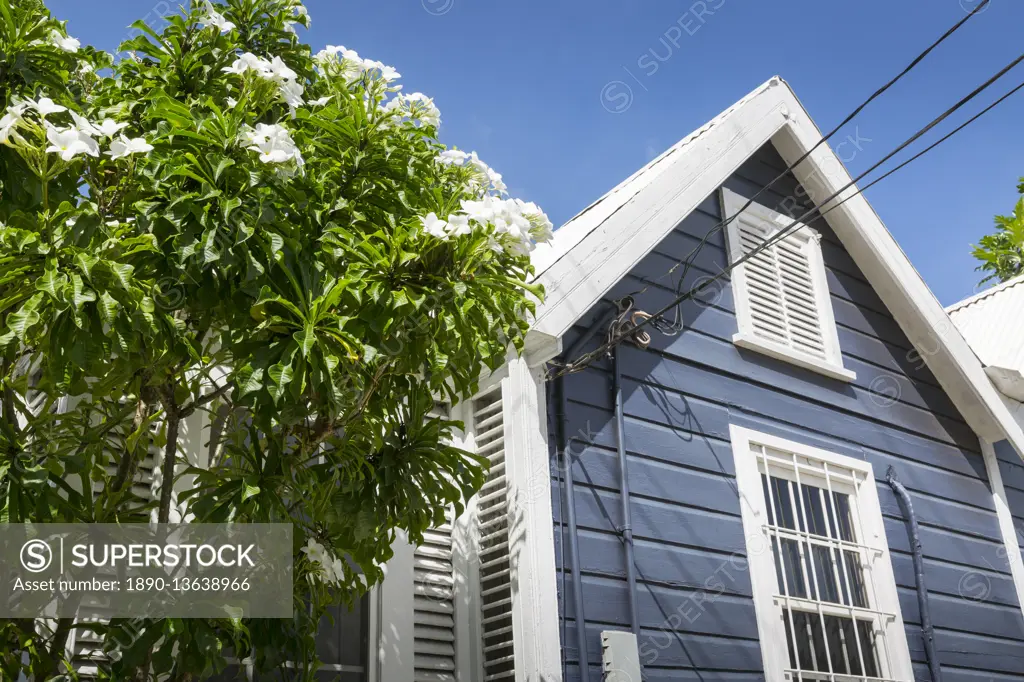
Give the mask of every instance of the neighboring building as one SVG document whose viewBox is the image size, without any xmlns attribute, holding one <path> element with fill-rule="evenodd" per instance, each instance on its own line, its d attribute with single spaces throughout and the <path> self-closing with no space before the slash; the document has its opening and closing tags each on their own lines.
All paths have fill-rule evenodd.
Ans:
<svg viewBox="0 0 1024 682">
<path fill-rule="evenodd" d="M 1024 681 L 1024 569 L 1013 523 L 1024 520 L 1024 434 L 975 355 L 862 195 L 802 221 L 805 225 L 681 306 L 682 331 L 627 341 L 582 371 L 548 382 L 549 369 L 603 343 L 620 300 L 631 294 L 636 311 L 657 312 L 690 287 L 703 282 L 851 182 L 848 172 L 821 135 L 788 86 L 776 77 L 661 155 L 563 226 L 535 256 L 539 280 L 548 290 L 523 354 L 484 382 L 480 395 L 452 410 L 467 425 L 461 446 L 486 454 L 492 464 L 487 483 L 462 516 L 432 533 L 422 548 L 399 542 L 385 578 L 354 613 L 319 638 L 330 666 L 321 677 L 349 682 L 640 681 L 607 658 L 625 653 L 601 633 L 632 630 L 644 681 L 732 682 L 865 679 L 931 680 L 920 602 L 929 610 L 943 682 Z M 919 595 L 908 520 L 886 477 L 890 468 L 909 491 L 920 530 L 925 591 Z M 808 157 L 722 232 L 710 230 L 806 153 Z M 681 283 L 666 272 L 696 249 L 696 259 Z"/>
</svg>

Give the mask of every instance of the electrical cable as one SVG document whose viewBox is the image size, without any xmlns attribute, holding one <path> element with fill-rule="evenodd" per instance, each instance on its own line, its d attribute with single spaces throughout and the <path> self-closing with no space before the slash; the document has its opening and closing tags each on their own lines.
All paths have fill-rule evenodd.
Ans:
<svg viewBox="0 0 1024 682">
<path fill-rule="evenodd" d="M 549 375 L 549 379 L 578 371 L 603 354 L 614 345 L 662 317 L 666 312 L 702 292 L 735 268 L 780 241 L 800 227 L 807 217 L 819 211 L 819 207 L 814 207 L 795 219 L 787 226 L 727 266 L 722 271 L 681 295 L 672 302 L 647 318 L 630 327 L 627 333 L 611 335 L 608 341 L 600 347 L 566 364 L 558 371 Z M 924 127 L 918 131 L 879 161 L 828 197 L 820 205 L 826 205 L 921 137 L 976 97 L 1024 60 L 1024 54 L 1022 54 Z M 938 146 L 1020 89 L 1024 83 L 1008 93 L 974 117 L 911 159 L 881 177 L 886 177 Z M 863 192 L 866 187 L 856 191 L 826 210 L 818 214 L 820 218 Z"/>
<path fill-rule="evenodd" d="M 766 185 L 761 188 L 734 214 L 711 228 L 685 259 L 675 264 L 664 276 L 670 276 L 680 265 L 685 267 L 679 278 L 680 288 L 696 256 L 706 245 L 711 236 L 730 224 L 736 217 L 746 210 L 765 192 L 771 188 L 856 117 L 872 102 L 883 94 L 905 76 L 927 57 L 933 50 L 952 35 L 977 13 L 984 9 L 990 0 L 984 0 L 977 7 L 956 23 L 918 55 L 899 73 L 859 105 L 836 126 L 813 146 Z M 672 336 L 682 331 L 681 311 L 677 305 L 673 322 L 668 322 L 661 318 L 656 319 L 653 326 L 663 333 Z M 647 291 L 646 286 L 630 295 L 636 296 Z"/>
</svg>

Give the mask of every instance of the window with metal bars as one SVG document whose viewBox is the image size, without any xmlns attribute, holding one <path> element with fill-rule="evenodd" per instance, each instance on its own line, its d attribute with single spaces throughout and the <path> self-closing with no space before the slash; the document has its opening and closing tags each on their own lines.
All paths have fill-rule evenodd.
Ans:
<svg viewBox="0 0 1024 682">
<path fill-rule="evenodd" d="M 751 573 L 767 680 L 794 681 L 898 680 L 911 678 L 910 660 L 872 472 L 868 463 L 735 427 L 731 429 Z"/>
<path fill-rule="evenodd" d="M 790 218 L 755 203 L 741 211 L 747 199 L 723 187 L 722 202 L 726 216 L 736 216 L 726 229 L 730 263 L 748 257 L 731 272 L 738 330 L 734 340 L 738 345 L 844 380 L 852 380 L 856 375 L 844 368 L 831 303 L 819 234 L 806 225 L 793 226 Z M 762 248 L 765 243 L 776 238 L 769 246 Z"/>
<path fill-rule="evenodd" d="M 507 480 L 506 476 L 504 408 L 500 386 L 477 397 L 473 402 L 473 439 L 477 453 L 486 457 L 490 466 L 486 480 L 477 499 L 477 512 L 479 539 L 478 564 L 484 682 L 515 678 L 514 636 L 512 614 L 512 577 L 510 559 Z"/>
</svg>

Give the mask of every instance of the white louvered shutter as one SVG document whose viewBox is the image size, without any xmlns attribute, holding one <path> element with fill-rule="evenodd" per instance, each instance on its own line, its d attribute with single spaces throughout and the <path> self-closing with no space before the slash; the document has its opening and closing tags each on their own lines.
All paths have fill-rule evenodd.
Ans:
<svg viewBox="0 0 1024 682">
<path fill-rule="evenodd" d="M 820 235 L 814 230 L 755 202 L 746 207 L 747 199 L 727 188 L 722 188 L 723 213 L 731 219 L 727 227 L 728 261 L 736 264 L 732 272 L 732 287 L 739 332 L 734 338 L 736 344 L 842 380 L 850 381 L 857 375 L 844 367 L 832 306 Z"/>
<path fill-rule="evenodd" d="M 515 678 L 514 661 L 514 635 L 513 631 L 508 496 L 506 475 L 504 414 L 501 388 L 499 387 L 480 396 L 473 401 L 473 431 L 477 453 L 486 457 L 490 463 L 490 470 L 478 497 L 479 563 L 479 579 L 484 682 Z"/>
<path fill-rule="evenodd" d="M 809 250 L 818 246 L 813 238 L 801 230 L 785 237 L 770 247 L 759 252 L 743 264 L 751 323 L 754 334 L 806 354 L 825 359 L 827 352 Z M 744 216 L 737 221 L 740 241 L 744 255 L 752 252 L 777 233 L 762 221 L 748 219 Z"/>
<path fill-rule="evenodd" d="M 414 682 L 455 682 L 455 583 L 452 559 L 452 538 L 454 510 L 449 509 L 446 515 L 447 523 L 424 534 L 424 543 L 414 550 Z M 430 416 L 447 418 L 449 411 L 447 405 L 438 402 Z"/>
<path fill-rule="evenodd" d="M 107 660 L 107 656 L 103 652 L 103 637 L 91 630 L 76 629 L 69 639 L 71 662 L 82 681 L 98 679 L 98 663 Z M 132 492 L 144 501 L 155 499 L 155 472 L 163 455 L 161 448 L 150 442 L 146 455 L 139 463 L 131 484 Z M 93 495 L 95 500 L 102 490 L 102 482 L 94 482 Z M 108 476 L 116 476 L 117 465 L 111 463 L 106 466 Z M 159 431 L 161 425 L 155 421 L 149 428 L 154 433 Z M 92 607 L 93 612 L 103 609 L 101 605 L 94 603 Z"/>
</svg>

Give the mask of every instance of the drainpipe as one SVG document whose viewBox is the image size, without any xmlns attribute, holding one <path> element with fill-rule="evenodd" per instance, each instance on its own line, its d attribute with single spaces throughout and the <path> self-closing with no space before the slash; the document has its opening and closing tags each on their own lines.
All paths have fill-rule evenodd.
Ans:
<svg viewBox="0 0 1024 682">
<path fill-rule="evenodd" d="M 574 485 L 567 433 L 568 415 L 564 375 L 556 379 L 558 443 L 559 464 L 562 468 L 565 485 L 565 513 L 569 536 L 569 559 L 573 590 L 574 609 L 576 618 L 576 635 L 580 675 L 581 682 L 589 682 L 589 658 L 586 637 L 586 624 L 583 600 L 583 592 L 579 561 L 578 533 L 575 508 Z M 606 328 L 618 311 L 613 305 L 604 315 L 600 316 L 568 350 L 562 357 L 569 359 L 575 358 L 580 350 L 602 329 Z"/>
<path fill-rule="evenodd" d="M 574 487 L 571 458 L 568 452 L 567 432 L 567 401 L 565 393 L 564 377 L 558 377 L 556 389 L 558 398 L 558 427 L 559 463 L 562 469 L 565 486 L 565 510 L 568 533 L 569 560 L 573 587 L 574 610 L 576 619 L 576 635 L 581 682 L 589 682 L 589 659 L 586 638 L 586 624 L 584 611 L 582 581 L 579 564 L 579 548 L 574 496 Z"/>
<path fill-rule="evenodd" d="M 902 512 L 910 526 L 911 544 L 917 589 L 917 595 L 921 620 L 925 651 L 932 682 L 941 682 L 941 670 L 936 650 L 934 630 L 931 619 L 923 568 L 923 555 L 918 522 L 916 518 L 908 491 L 898 479 L 895 469 L 890 465 L 885 479 L 896 495 Z"/>
<path fill-rule="evenodd" d="M 622 516 L 623 525 L 621 530 L 625 552 L 625 562 L 632 633 L 639 638 L 640 626 L 638 611 L 634 554 L 634 543 L 631 522 L 630 494 L 625 443 L 625 429 L 622 390 L 622 381 L 619 346 L 615 345 L 613 352 L 613 369 L 614 381 L 613 385 L 618 457 L 620 477 Z"/>
</svg>

